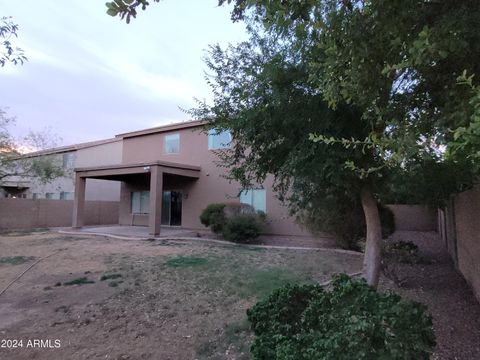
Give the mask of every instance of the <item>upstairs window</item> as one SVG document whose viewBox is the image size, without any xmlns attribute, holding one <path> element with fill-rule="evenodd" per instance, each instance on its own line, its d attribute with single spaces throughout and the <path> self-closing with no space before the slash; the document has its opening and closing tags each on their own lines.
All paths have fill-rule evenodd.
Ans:
<svg viewBox="0 0 480 360">
<path fill-rule="evenodd" d="M 131 206 L 132 214 L 148 214 L 149 212 L 149 202 L 150 204 L 149 198 L 150 192 L 148 191 L 139 191 L 135 192 L 131 192 Z"/>
<path fill-rule="evenodd" d="M 260 211 L 266 213 L 266 193 L 265 189 L 250 189 L 248 190 L 242 190 L 240 194 L 240 202 L 246 204 L 251 205 L 257 212 Z"/>
<path fill-rule="evenodd" d="M 73 169 L 75 166 L 75 154 L 73 153 L 67 153 L 63 154 L 63 168 L 66 169 Z"/>
<path fill-rule="evenodd" d="M 215 129 L 210 129 L 208 133 L 208 149 L 211 150 L 227 148 L 230 146 L 230 142 L 232 141 L 232 137 L 230 131 L 227 130 L 219 132 Z"/>
<path fill-rule="evenodd" d="M 175 134 L 165 135 L 165 153 L 170 154 L 172 154 L 179 153 L 180 149 L 180 134 Z"/>
</svg>

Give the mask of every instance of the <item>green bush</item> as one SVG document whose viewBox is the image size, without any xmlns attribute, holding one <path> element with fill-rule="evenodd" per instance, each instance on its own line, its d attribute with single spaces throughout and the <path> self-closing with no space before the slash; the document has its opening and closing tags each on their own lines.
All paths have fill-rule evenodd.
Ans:
<svg viewBox="0 0 480 360">
<path fill-rule="evenodd" d="M 359 242 L 365 238 L 366 234 L 366 225 L 364 213 L 360 202 L 347 198 L 340 200 L 334 198 L 322 199 L 321 204 L 317 207 L 308 209 L 308 211 L 296 211 L 297 218 L 305 227 L 314 233 L 318 233 L 325 232 L 334 236 L 337 241 L 339 246 L 346 249 L 357 250 L 361 249 Z M 393 212 L 387 207 L 380 204 L 378 206 L 382 229 L 382 237 L 386 238 L 392 234 L 395 230 L 395 225 Z"/>
<path fill-rule="evenodd" d="M 415 264 L 421 261 L 418 248 L 414 243 L 407 241 L 394 241 L 388 240 L 383 242 L 382 251 L 382 270 L 384 275 L 391 280 L 398 286 L 403 286 L 408 279 L 400 264 Z"/>
<path fill-rule="evenodd" d="M 318 285 L 288 285 L 274 291 L 266 300 L 259 302 L 246 312 L 256 337 L 251 348 L 253 359 L 262 360 L 373 359 L 428 359 L 435 341 L 431 317 L 425 311 L 425 307 L 418 303 L 402 300 L 398 295 L 390 293 L 379 293 L 362 281 L 354 281 L 344 274 L 334 278 L 331 290 L 327 291 Z"/>
<path fill-rule="evenodd" d="M 383 246 L 382 252 L 383 254 L 382 258 L 386 260 L 400 262 L 398 263 L 414 264 L 420 262 L 420 257 L 418 247 L 417 245 L 409 241 L 400 240 L 395 242 L 390 241 L 386 241 Z"/>
<path fill-rule="evenodd" d="M 259 236 L 260 232 L 260 226 L 258 222 L 257 216 L 253 215 L 238 215 L 228 218 L 223 228 L 223 236 L 226 240 L 236 242 L 247 242 L 255 239 Z"/>
<path fill-rule="evenodd" d="M 224 227 L 226 222 L 226 218 L 224 212 L 225 204 L 219 203 L 212 203 L 207 206 L 202 212 L 200 216 L 200 220 L 202 224 L 209 228 L 215 233 L 222 233 Z"/>
</svg>

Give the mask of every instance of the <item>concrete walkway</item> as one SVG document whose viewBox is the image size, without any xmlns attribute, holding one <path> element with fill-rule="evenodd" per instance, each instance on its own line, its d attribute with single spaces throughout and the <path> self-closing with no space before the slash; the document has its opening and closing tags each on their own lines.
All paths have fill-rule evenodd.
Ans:
<svg viewBox="0 0 480 360">
<path fill-rule="evenodd" d="M 65 228 L 56 229 L 61 233 L 73 235 L 91 235 L 104 236 L 126 240 L 141 240 L 154 239 L 174 241 L 201 241 L 215 243 L 232 246 L 243 246 L 247 245 L 253 247 L 280 249 L 303 250 L 319 250 L 332 251 L 357 255 L 362 255 L 361 253 L 337 248 L 332 238 L 326 237 L 289 236 L 271 235 L 261 235 L 255 242 L 246 244 L 229 242 L 218 238 L 213 234 L 204 232 L 200 233 L 195 230 L 170 227 L 162 227 L 159 236 L 152 236 L 148 234 L 148 227 L 140 226 L 110 225 L 112 226 L 96 226 L 84 227 L 79 229 Z"/>
<path fill-rule="evenodd" d="M 155 236 L 149 235 L 149 228 L 144 226 L 138 226 L 112 225 L 110 226 L 97 226 L 83 227 L 79 229 L 63 228 L 60 231 L 64 233 L 82 233 L 107 236 L 112 235 L 121 238 L 140 239 L 175 237 L 192 237 L 196 236 L 196 232 L 192 230 L 170 227 L 162 227 L 159 235 Z"/>
</svg>

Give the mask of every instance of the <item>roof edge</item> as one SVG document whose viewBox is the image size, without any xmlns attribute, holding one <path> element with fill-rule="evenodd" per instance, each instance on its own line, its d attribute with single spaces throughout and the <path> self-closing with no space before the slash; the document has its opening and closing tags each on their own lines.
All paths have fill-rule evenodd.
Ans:
<svg viewBox="0 0 480 360">
<path fill-rule="evenodd" d="M 73 169 L 77 173 L 85 172 L 88 171 L 103 170 L 122 169 L 136 167 L 142 167 L 159 166 L 175 168 L 191 170 L 197 171 L 201 171 L 201 167 L 199 166 L 187 164 L 164 161 L 157 160 L 159 161 L 154 161 L 134 163 L 128 163 L 124 164 L 124 163 L 108 165 L 104 165 L 87 167 L 81 167 Z"/>
<path fill-rule="evenodd" d="M 114 137 L 123 139 L 124 138 L 129 138 L 139 136 L 147 135 L 155 133 L 159 133 L 189 128 L 198 127 L 204 125 L 209 121 L 205 120 L 189 120 L 187 121 L 160 126 L 124 133 L 118 134 Z"/>
<path fill-rule="evenodd" d="M 34 152 L 23 154 L 19 157 L 25 158 L 41 156 L 68 152 L 82 149 L 97 146 L 120 141 L 122 140 L 119 138 L 108 138 L 110 139 L 99 140 L 81 143 L 70 145 L 63 146 L 42 150 Z"/>
</svg>

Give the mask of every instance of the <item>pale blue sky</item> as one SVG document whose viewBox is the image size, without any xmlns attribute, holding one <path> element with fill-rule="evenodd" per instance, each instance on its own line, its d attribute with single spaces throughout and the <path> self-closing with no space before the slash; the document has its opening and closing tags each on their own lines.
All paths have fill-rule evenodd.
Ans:
<svg viewBox="0 0 480 360">
<path fill-rule="evenodd" d="M 118 19 L 105 14 L 105 0 L 0 0 L 0 16 L 12 16 L 19 27 L 17 44 L 24 49 L 29 61 L 22 66 L 7 65 L 0 69 L 0 107 L 9 106 L 8 113 L 17 117 L 17 125 L 14 132 L 20 134 L 30 129 L 39 131 L 49 127 L 63 139 L 63 145 L 111 137 L 119 133 L 180 121 L 188 120 L 188 115 L 180 111 L 178 107 L 189 108 L 194 105 L 193 97 L 209 99 L 211 94 L 204 80 L 205 66 L 202 59 L 209 44 L 219 43 L 225 45 L 247 39 L 243 24 L 231 24 L 228 7 L 216 7 L 217 0 L 163 0 L 159 3 L 153 3 L 146 12 L 142 12 L 128 25 Z"/>
</svg>

